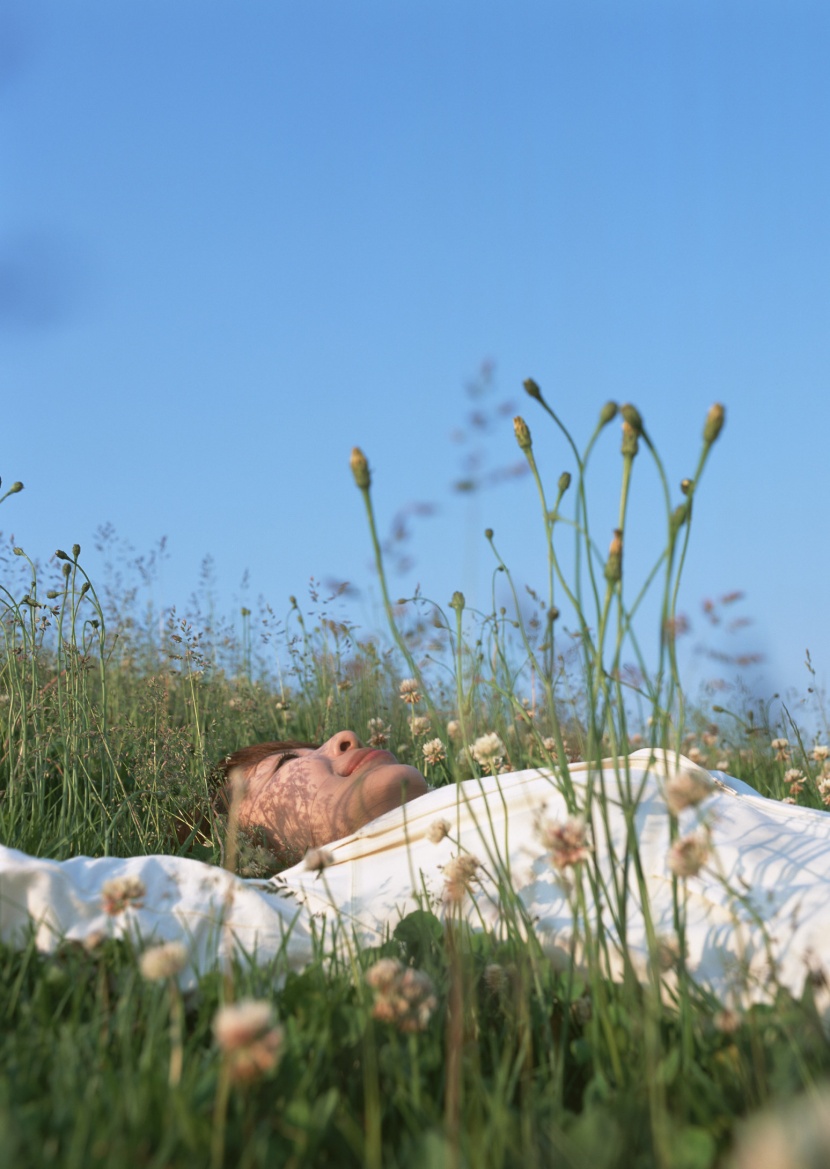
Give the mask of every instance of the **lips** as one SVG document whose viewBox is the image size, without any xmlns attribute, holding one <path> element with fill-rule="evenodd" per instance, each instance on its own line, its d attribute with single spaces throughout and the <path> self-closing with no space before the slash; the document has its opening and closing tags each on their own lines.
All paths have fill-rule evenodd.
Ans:
<svg viewBox="0 0 830 1169">
<path fill-rule="evenodd" d="M 391 752 L 377 748 L 369 747 L 356 749 L 350 752 L 348 757 L 345 761 L 345 767 L 338 769 L 343 777 L 349 777 L 368 760 L 376 758 L 385 762 L 394 763 L 398 761 Z"/>
</svg>

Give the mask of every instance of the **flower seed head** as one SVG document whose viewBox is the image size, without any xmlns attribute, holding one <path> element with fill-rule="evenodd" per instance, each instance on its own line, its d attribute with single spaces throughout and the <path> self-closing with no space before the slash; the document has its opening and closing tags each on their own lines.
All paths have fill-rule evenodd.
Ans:
<svg viewBox="0 0 830 1169">
<path fill-rule="evenodd" d="M 722 404 L 716 403 L 711 406 L 708 412 L 703 433 L 704 443 L 708 446 L 712 445 L 718 437 L 723 427 L 725 420 L 725 409 Z"/>
<path fill-rule="evenodd" d="M 367 460 L 365 456 L 359 447 L 354 447 L 351 454 L 350 463 L 351 469 L 357 486 L 362 490 L 367 490 L 370 486 L 371 478 Z"/>
</svg>

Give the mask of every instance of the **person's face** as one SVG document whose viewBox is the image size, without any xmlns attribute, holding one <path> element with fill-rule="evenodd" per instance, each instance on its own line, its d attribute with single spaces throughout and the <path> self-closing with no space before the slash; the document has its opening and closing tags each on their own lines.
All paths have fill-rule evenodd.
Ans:
<svg viewBox="0 0 830 1169">
<path fill-rule="evenodd" d="M 400 763 L 390 751 L 372 747 L 363 747 L 354 732 L 341 730 L 319 748 L 295 748 L 265 759 L 248 776 L 249 783 L 239 811 L 241 826 L 259 825 L 273 841 L 300 848 L 324 844 L 348 835 L 382 814 L 425 794 L 428 789 L 422 774 L 413 767 Z"/>
<path fill-rule="evenodd" d="M 278 764 L 279 778 L 289 786 L 294 786 L 294 779 L 302 776 L 303 782 L 313 788 L 336 786 L 340 788 L 344 780 L 367 787 L 382 789 L 414 786 L 419 794 L 426 788 L 422 774 L 416 768 L 399 762 L 391 751 L 379 748 L 363 746 L 353 731 L 346 730 L 337 733 L 318 748 L 297 748 L 286 753 Z"/>
</svg>

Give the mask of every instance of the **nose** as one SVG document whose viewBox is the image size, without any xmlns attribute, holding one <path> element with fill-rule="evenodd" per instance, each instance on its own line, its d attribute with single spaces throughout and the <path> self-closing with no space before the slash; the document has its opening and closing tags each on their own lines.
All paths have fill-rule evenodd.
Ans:
<svg viewBox="0 0 830 1169">
<path fill-rule="evenodd" d="M 347 730 L 339 732 L 331 737 L 322 747 L 323 752 L 333 758 L 337 757 L 348 751 L 355 749 L 361 746 L 360 740 L 353 731 Z"/>
</svg>

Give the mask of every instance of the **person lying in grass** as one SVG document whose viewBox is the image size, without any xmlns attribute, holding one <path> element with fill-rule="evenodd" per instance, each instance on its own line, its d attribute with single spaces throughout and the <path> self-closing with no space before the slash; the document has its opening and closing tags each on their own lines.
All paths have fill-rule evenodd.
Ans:
<svg viewBox="0 0 830 1169">
<path fill-rule="evenodd" d="M 347 730 L 336 733 L 320 747 L 294 741 L 268 742 L 247 747 L 228 756 L 222 766 L 226 782 L 219 801 L 245 835 L 256 837 L 283 863 L 293 863 L 309 850 L 345 837 L 377 817 L 427 793 L 426 780 L 416 768 L 399 762 L 390 751 L 361 744 L 354 732 Z"/>
</svg>

